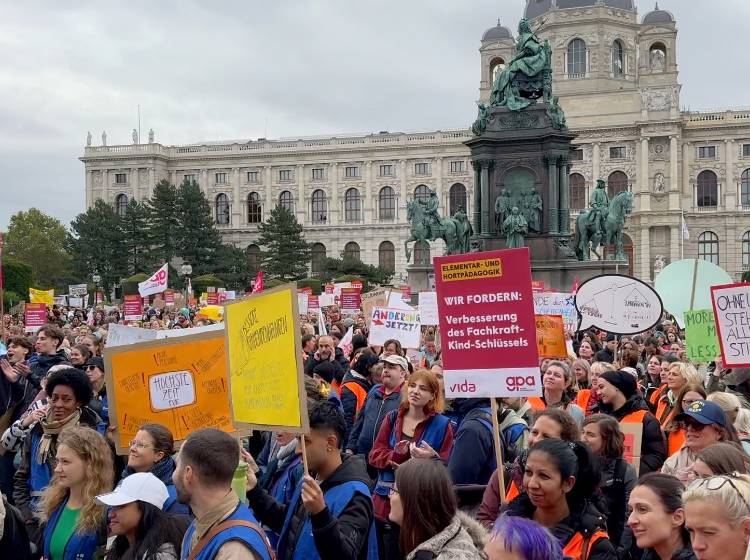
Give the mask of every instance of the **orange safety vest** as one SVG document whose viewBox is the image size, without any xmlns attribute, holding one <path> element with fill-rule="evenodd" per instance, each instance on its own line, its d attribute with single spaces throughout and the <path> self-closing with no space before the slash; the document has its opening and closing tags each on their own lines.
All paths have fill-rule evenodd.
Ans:
<svg viewBox="0 0 750 560">
<path fill-rule="evenodd" d="M 346 388 L 354 394 L 356 398 L 356 413 L 358 414 L 364 404 L 368 391 L 364 389 L 361 385 L 354 381 L 350 381 L 345 383 L 341 387 L 341 391 L 343 394 L 343 389 Z"/>
<path fill-rule="evenodd" d="M 581 389 L 577 394 L 576 399 L 576 403 L 583 411 L 585 415 L 588 407 L 588 403 L 591 393 L 591 389 Z"/>
<path fill-rule="evenodd" d="M 658 401 L 664 393 L 665 390 L 669 390 L 666 384 L 659 386 L 650 396 L 649 399 L 649 403 L 654 406 L 657 406 Z"/>
<path fill-rule="evenodd" d="M 341 384 L 337 381 L 334 379 L 331 383 L 330 385 L 332 390 L 340 397 L 341 395 Z"/>
<path fill-rule="evenodd" d="M 546 409 L 546 405 L 541 397 L 528 397 L 527 400 L 533 411 L 537 411 Z"/>
<path fill-rule="evenodd" d="M 590 537 L 586 538 L 579 532 L 575 533 L 573 537 L 568 542 L 563 549 L 563 553 L 565 557 L 569 557 L 575 560 L 587 560 L 590 556 L 591 550 L 597 541 L 606 538 L 608 539 L 608 534 L 605 532 L 600 530 L 593 533 Z"/>
<path fill-rule="evenodd" d="M 668 455 L 670 457 L 682 449 L 685 444 L 685 431 L 681 428 L 677 430 L 669 433 L 667 437 L 668 451 Z"/>
<path fill-rule="evenodd" d="M 656 416 L 659 421 L 663 430 L 669 423 L 673 415 L 674 411 L 674 407 L 670 405 L 669 401 L 666 395 L 664 395 L 664 398 L 660 399 L 657 406 L 656 412 Z"/>
<path fill-rule="evenodd" d="M 638 410 L 627 415 L 620 420 L 620 423 L 643 423 L 644 418 L 649 411 L 643 410 Z"/>
</svg>

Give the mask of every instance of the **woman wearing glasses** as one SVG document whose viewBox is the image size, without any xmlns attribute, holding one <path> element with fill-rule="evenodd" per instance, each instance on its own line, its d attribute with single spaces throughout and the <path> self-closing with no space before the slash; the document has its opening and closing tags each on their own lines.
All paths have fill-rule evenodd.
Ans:
<svg viewBox="0 0 750 560">
<path fill-rule="evenodd" d="M 669 457 L 680 451 L 685 443 L 685 431 L 681 422 L 676 420 L 676 417 L 680 415 L 694 402 L 701 400 L 706 400 L 707 394 L 702 384 L 686 384 L 679 392 L 676 399 L 673 412 L 673 417 L 667 424 L 664 429 L 667 442 L 668 452 Z"/>
<path fill-rule="evenodd" d="M 683 496 L 685 512 L 685 523 L 689 532 L 693 549 L 699 560 L 743 560 L 750 541 L 750 476 L 733 474 L 716 476 L 695 481 L 689 485 Z"/>
</svg>

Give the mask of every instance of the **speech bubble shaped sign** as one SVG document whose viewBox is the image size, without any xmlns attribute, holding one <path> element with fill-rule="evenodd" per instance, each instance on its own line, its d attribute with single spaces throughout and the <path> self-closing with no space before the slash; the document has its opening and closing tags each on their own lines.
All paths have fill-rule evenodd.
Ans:
<svg viewBox="0 0 750 560">
<path fill-rule="evenodd" d="M 629 335 L 646 331 L 658 324 L 662 317 L 663 309 L 661 298 L 650 286 L 635 278 L 622 275 L 601 275 L 588 280 L 579 286 L 575 300 L 575 305 L 579 315 L 578 332 L 593 326 L 614 334 Z"/>
</svg>

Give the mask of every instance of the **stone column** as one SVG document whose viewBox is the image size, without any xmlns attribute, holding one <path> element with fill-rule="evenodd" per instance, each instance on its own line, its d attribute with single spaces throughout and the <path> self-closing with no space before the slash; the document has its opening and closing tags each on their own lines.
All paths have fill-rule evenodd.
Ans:
<svg viewBox="0 0 750 560">
<path fill-rule="evenodd" d="M 109 196 L 109 174 L 110 176 L 109 170 L 102 170 L 102 198 L 105 202 L 110 203 Z"/>
<path fill-rule="evenodd" d="M 683 146 L 682 175 L 682 196 L 689 196 L 691 201 L 693 200 L 693 196 L 692 192 L 690 178 L 690 163 L 692 146 L 690 142 L 685 142 Z"/>
<path fill-rule="evenodd" d="M 202 169 L 200 175 L 200 185 L 206 195 L 208 195 L 209 189 L 209 181 L 208 170 L 204 169 Z"/>
<path fill-rule="evenodd" d="M 362 216 L 364 224 L 370 224 L 374 222 L 373 217 L 372 183 L 372 161 L 367 161 L 364 166 L 365 180 L 365 196 L 361 199 L 362 209 Z"/>
<path fill-rule="evenodd" d="M 405 159 L 400 161 L 400 177 L 401 181 L 400 196 L 400 200 L 397 201 L 397 222 L 405 221 L 406 217 L 407 187 L 407 162 Z"/>
<path fill-rule="evenodd" d="M 567 157 L 562 157 L 557 160 L 559 174 L 558 187 L 559 197 L 559 232 L 564 235 L 570 234 L 570 212 L 569 189 L 570 162 Z"/>
<path fill-rule="evenodd" d="M 670 258 L 668 264 L 680 260 L 680 253 L 683 241 L 682 236 L 682 229 L 681 225 L 675 225 L 670 227 Z"/>
<path fill-rule="evenodd" d="M 639 210 L 644 211 L 650 210 L 650 199 L 649 176 L 649 137 L 641 137 L 640 176 L 638 180 L 640 184 L 638 191 L 640 194 L 640 203 Z"/>
<path fill-rule="evenodd" d="M 232 213 L 232 226 L 235 228 L 239 228 L 242 222 L 247 221 L 242 219 L 243 209 L 246 206 L 241 202 L 239 168 L 232 168 L 232 184 L 233 192 L 232 196 L 233 200 Z"/>
<path fill-rule="evenodd" d="M 155 170 L 152 165 L 148 170 L 148 182 L 144 199 L 150 198 L 153 192 L 155 184 Z"/>
<path fill-rule="evenodd" d="M 442 175 L 443 157 L 435 157 L 435 170 L 434 175 L 436 179 L 435 186 L 435 191 L 437 195 L 440 205 L 445 207 L 441 214 L 444 216 L 449 216 L 449 208 L 444 196 L 442 181 Z"/>
<path fill-rule="evenodd" d="M 94 199 L 93 188 L 93 173 L 91 170 L 87 170 L 85 175 L 86 191 L 86 209 L 90 208 L 93 204 Z"/>
<path fill-rule="evenodd" d="M 557 163 L 555 157 L 549 157 L 545 159 L 548 170 L 548 229 L 550 234 L 559 234 L 559 229 L 558 198 L 559 196 Z"/>
<path fill-rule="evenodd" d="M 597 181 L 600 177 L 600 168 L 601 170 L 600 161 L 600 142 L 594 142 L 592 150 L 592 182 L 587 186 L 586 193 L 586 198 L 585 203 L 587 204 L 592 191 L 595 187 Z"/>
<path fill-rule="evenodd" d="M 264 196 L 265 200 L 264 217 L 269 215 L 270 211 L 274 208 L 274 205 L 271 182 L 272 184 L 271 165 L 265 165 L 262 172 L 263 173 L 261 181 L 264 188 Z M 295 214 L 299 209 L 298 204 L 294 206 Z M 300 184 L 302 183 L 302 177 L 299 178 Z"/>
<path fill-rule="evenodd" d="M 328 207 L 328 224 L 335 225 L 343 221 L 343 216 L 339 216 L 338 177 L 338 163 L 332 163 L 330 168 L 331 178 L 331 198 Z"/>
<path fill-rule="evenodd" d="M 481 192 L 481 162 L 472 160 L 471 164 L 474 170 L 474 183 L 473 187 L 474 191 L 473 210 L 473 229 L 476 235 L 481 231 L 481 199 L 482 201 Z"/>
<path fill-rule="evenodd" d="M 651 268 L 650 245 L 650 230 L 647 226 L 641 229 L 641 237 L 640 242 L 638 245 L 638 263 L 636 267 L 638 270 L 638 277 L 646 281 L 651 280 Z"/>
<path fill-rule="evenodd" d="M 726 177 L 725 182 L 725 194 L 722 201 L 721 197 L 718 202 L 720 209 L 735 211 L 737 208 L 737 186 L 734 180 L 734 151 L 735 145 L 733 139 L 725 139 L 725 160 L 726 164 L 725 173 Z"/>
<path fill-rule="evenodd" d="M 171 170 L 169 173 L 169 180 L 170 184 L 177 186 L 179 186 L 176 181 L 176 172 L 175 170 Z"/>
<path fill-rule="evenodd" d="M 490 212 L 490 197 L 489 193 L 490 187 L 490 172 L 494 166 L 494 161 L 490 160 L 482 160 L 481 179 L 481 233 L 484 235 L 489 234 Z"/>
<path fill-rule="evenodd" d="M 679 182 L 678 177 L 678 138 L 675 134 L 670 137 L 670 172 L 669 205 L 669 210 L 680 210 Z"/>
<path fill-rule="evenodd" d="M 298 165 L 296 171 L 296 180 L 298 187 L 298 204 L 296 210 L 297 210 L 298 220 L 300 224 L 304 224 L 308 222 L 308 201 L 306 196 L 305 179 L 304 171 L 305 169 L 303 165 Z M 269 168 L 269 179 L 267 188 L 271 188 L 270 165 Z"/>
</svg>

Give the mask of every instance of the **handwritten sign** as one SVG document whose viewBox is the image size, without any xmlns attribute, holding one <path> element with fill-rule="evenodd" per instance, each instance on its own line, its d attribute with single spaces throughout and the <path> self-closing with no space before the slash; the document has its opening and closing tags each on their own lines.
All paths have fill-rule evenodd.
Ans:
<svg viewBox="0 0 750 560">
<path fill-rule="evenodd" d="M 421 325 L 425 325 L 430 326 L 439 324 L 439 319 L 437 299 L 437 292 L 419 292 L 419 297 L 418 302 Z"/>
<path fill-rule="evenodd" d="M 369 343 L 380 346 L 384 345 L 387 340 L 392 339 L 398 340 L 404 348 L 420 348 L 420 318 L 418 312 L 391 308 L 383 308 L 377 307 L 372 309 Z"/>
<path fill-rule="evenodd" d="M 711 287 L 711 294 L 722 357 L 725 367 L 745 367 L 750 366 L 750 283 L 743 284 L 731 284 Z"/>
<path fill-rule="evenodd" d="M 361 306 L 366 323 L 369 329 L 373 307 L 387 307 L 390 291 L 381 288 L 361 295 Z"/>
<path fill-rule="evenodd" d="M 691 362 L 698 363 L 707 363 L 716 359 L 721 353 L 716 327 L 715 318 L 713 310 L 695 310 L 684 312 L 687 356 Z"/>
<path fill-rule="evenodd" d="M 149 378 L 149 387 L 152 410 L 159 411 L 178 408 L 194 404 L 196 398 L 195 389 L 195 384 L 192 372 L 184 370 L 154 375 Z"/>
<path fill-rule="evenodd" d="M 535 319 L 536 323 L 537 341 L 537 345 L 539 357 L 546 358 L 559 358 L 564 359 L 568 357 L 564 328 L 563 317 L 558 315 L 536 315 Z"/>
<path fill-rule="evenodd" d="M 562 315 L 566 329 L 574 332 L 578 325 L 578 313 L 575 306 L 575 295 L 571 293 L 535 292 L 533 294 L 535 314 L 540 315 Z"/>
</svg>

